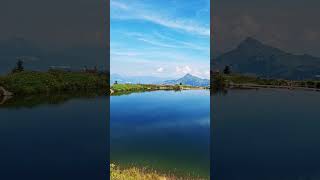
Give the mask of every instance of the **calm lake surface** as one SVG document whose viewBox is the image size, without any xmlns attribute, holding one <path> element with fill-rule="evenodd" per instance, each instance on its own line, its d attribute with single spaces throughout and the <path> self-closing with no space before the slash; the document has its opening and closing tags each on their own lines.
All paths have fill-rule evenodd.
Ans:
<svg viewBox="0 0 320 180">
<path fill-rule="evenodd" d="M 26 98 L 22 101 L 21 99 L 14 101 L 8 106 L 0 106 L 0 179 L 6 180 L 25 179 L 42 180 L 47 179 L 51 180 L 92 179 L 96 180 L 107 179 L 107 157 L 108 151 L 107 144 L 108 140 L 107 133 L 107 113 L 108 105 L 107 97 L 79 98 L 68 100 L 60 103 L 62 97 L 55 97 L 51 96 L 46 98 Z M 60 102 L 57 104 L 49 104 L 44 102 L 49 100 L 53 103 Z M 62 101 L 67 97 L 63 96 Z"/>
<path fill-rule="evenodd" d="M 159 91 L 140 93 L 135 93 L 127 95 L 115 96 L 111 96 L 110 103 L 110 111 L 111 115 L 110 120 L 111 135 L 110 146 L 111 146 L 110 153 L 111 162 L 119 165 L 123 167 L 134 166 L 151 168 L 164 173 L 170 173 L 182 175 L 200 176 L 208 179 L 210 172 L 210 92 L 203 90 L 190 90 L 188 91 Z"/>
<path fill-rule="evenodd" d="M 225 95 L 213 95 L 213 102 L 212 137 L 212 166 L 213 170 L 212 179 L 221 180 L 319 180 L 320 178 L 320 92 L 277 90 L 231 90 Z"/>
<path fill-rule="evenodd" d="M 232 90 L 225 94 L 211 96 L 213 102 L 212 107 L 213 113 L 211 121 L 212 179 L 227 180 L 320 180 L 320 120 L 319 115 L 320 96 L 319 92 L 280 90 L 272 90 Z M 34 179 L 106 179 L 106 166 L 108 150 L 107 121 L 108 108 L 107 97 L 93 97 L 91 98 L 77 98 L 64 101 L 54 99 L 55 104 L 38 102 L 29 99 L 6 106 L 0 106 L 0 179 L 24 179 L 28 177 Z M 209 91 L 157 91 L 111 97 L 111 135 L 110 139 L 111 147 L 111 161 L 125 167 L 133 165 L 152 168 L 160 171 L 196 175 L 208 178 L 209 170 L 209 136 L 210 132 L 209 107 Z"/>
</svg>

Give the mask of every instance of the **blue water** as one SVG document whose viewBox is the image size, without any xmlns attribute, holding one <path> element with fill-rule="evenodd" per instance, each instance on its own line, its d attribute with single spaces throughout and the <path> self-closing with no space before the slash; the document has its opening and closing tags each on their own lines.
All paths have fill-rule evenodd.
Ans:
<svg viewBox="0 0 320 180">
<path fill-rule="evenodd" d="M 225 95 L 216 95 L 212 97 L 213 102 L 212 137 L 212 168 L 213 170 L 212 179 L 222 180 L 320 180 L 320 92 L 280 90 L 231 90 Z"/>
<path fill-rule="evenodd" d="M 107 145 L 108 140 L 107 131 L 107 111 L 108 105 L 107 97 L 99 97 L 95 98 L 75 99 L 59 104 L 41 104 L 31 107 L 26 107 L 23 105 L 7 107 L 3 106 L 0 107 L 0 179 L 5 180 L 25 179 L 42 180 L 61 180 L 82 179 L 86 180 L 90 179 L 95 180 L 107 179 L 107 156 L 108 152 Z"/>
<path fill-rule="evenodd" d="M 135 93 L 128 95 L 116 96 L 112 96 L 110 100 L 110 125 L 111 135 L 110 144 L 111 146 L 110 153 L 111 162 L 119 165 L 123 167 L 133 166 L 144 167 L 156 170 L 165 173 L 193 176 L 209 177 L 210 169 L 210 151 L 209 147 L 210 125 L 210 95 L 209 91 L 201 90 L 191 90 L 189 91 L 160 91 L 140 93 Z"/>
<path fill-rule="evenodd" d="M 233 90 L 225 94 L 211 96 L 213 102 L 212 106 L 211 133 L 212 156 L 211 167 L 213 171 L 211 178 L 219 180 L 315 180 L 320 179 L 320 120 L 319 115 L 320 92 L 280 90 Z M 107 131 L 108 102 L 106 97 L 74 99 L 58 104 L 41 104 L 34 106 L 20 106 L 0 107 L 0 179 L 89 179 L 107 179 L 106 166 L 108 151 L 107 144 L 108 140 Z M 111 97 L 111 140 L 111 161 L 124 166 L 129 166 L 133 165 L 152 168 L 160 171 L 208 177 L 209 171 L 209 148 L 210 104 L 208 91 L 158 91 Z"/>
</svg>

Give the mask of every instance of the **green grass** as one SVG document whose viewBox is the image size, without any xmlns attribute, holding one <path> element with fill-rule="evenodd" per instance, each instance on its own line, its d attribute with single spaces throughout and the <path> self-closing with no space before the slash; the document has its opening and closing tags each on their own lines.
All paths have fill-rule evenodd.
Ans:
<svg viewBox="0 0 320 180">
<path fill-rule="evenodd" d="M 77 72 L 69 72 L 53 71 L 45 72 L 23 71 L 25 72 L 12 73 L 5 76 L 0 76 L 0 86 L 2 86 L 9 91 L 17 95 L 26 95 L 48 93 L 52 93 L 72 91 L 79 90 L 91 90 L 104 89 L 108 90 L 108 79 L 106 75 L 91 74 L 87 73 Z"/>
<path fill-rule="evenodd" d="M 249 84 L 266 85 L 276 85 L 281 86 L 281 85 L 285 86 L 288 85 L 289 81 L 288 80 L 276 79 L 265 79 L 253 76 L 248 76 L 237 74 L 234 74 L 230 75 L 224 75 L 225 79 L 229 82 L 231 82 L 239 84 Z"/>
<path fill-rule="evenodd" d="M 160 90 L 180 90 L 184 87 L 186 87 L 187 86 L 173 85 L 161 85 L 143 84 L 115 84 L 111 86 L 111 90 L 113 90 L 115 94 L 116 93 L 120 93 L 137 92 L 151 91 Z"/>
<path fill-rule="evenodd" d="M 275 79 L 271 79 L 261 78 L 253 76 L 244 75 L 238 74 L 229 74 L 231 75 L 220 74 L 220 77 L 221 75 L 225 85 L 226 87 L 232 83 L 239 84 L 250 84 L 261 85 L 280 86 L 289 86 L 298 87 L 315 88 L 319 88 L 320 90 L 320 81 L 318 80 L 295 80 Z"/>
</svg>

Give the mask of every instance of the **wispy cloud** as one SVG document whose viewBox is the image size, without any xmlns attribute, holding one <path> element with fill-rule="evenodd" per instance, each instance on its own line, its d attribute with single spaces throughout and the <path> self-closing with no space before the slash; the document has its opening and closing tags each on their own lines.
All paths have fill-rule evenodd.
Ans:
<svg viewBox="0 0 320 180">
<path fill-rule="evenodd" d="M 155 32 L 154 34 L 161 39 L 169 41 L 172 43 L 179 44 L 180 46 L 178 47 L 180 47 L 196 50 L 200 50 L 209 52 L 209 47 L 200 46 L 200 45 L 193 43 L 185 41 L 178 40 L 167 36 L 162 34 L 158 32 Z"/>
<path fill-rule="evenodd" d="M 122 52 L 118 51 L 120 52 L 112 51 L 111 50 L 111 55 L 116 56 L 120 56 L 133 57 L 141 55 L 140 53 L 132 52 Z"/>
<path fill-rule="evenodd" d="M 197 44 L 185 41 L 178 40 L 170 37 L 158 32 L 155 32 L 152 34 L 147 35 L 135 32 L 128 32 L 130 33 L 125 33 L 127 36 L 135 38 L 140 41 L 156 46 L 164 47 L 169 48 L 176 48 L 180 49 L 182 48 L 186 49 L 197 50 L 207 52 L 209 53 L 209 47 L 205 47 Z M 209 45 L 209 40 L 208 43 Z"/>
<path fill-rule="evenodd" d="M 128 10 L 130 8 L 125 4 L 115 0 L 111 0 L 110 2 L 111 8 L 117 8 L 125 10 Z"/>
<path fill-rule="evenodd" d="M 210 33 L 209 22 L 209 13 L 204 10 L 200 12 L 192 6 L 196 5 L 200 8 L 207 9 L 197 0 L 192 0 L 180 7 L 171 6 L 174 1 L 166 1 L 150 0 L 146 1 L 142 0 L 137 1 L 127 0 L 111 0 L 111 64 L 111 71 L 119 74 L 138 75 L 153 75 L 161 77 L 179 78 L 188 73 L 205 78 L 210 77 L 205 73 L 209 71 L 209 43 L 209 37 Z"/>
<path fill-rule="evenodd" d="M 172 20 L 168 18 L 162 17 L 158 15 L 154 15 L 140 14 L 140 19 L 152 22 L 166 27 L 178 30 L 182 30 L 186 32 L 193 33 L 200 35 L 206 36 L 210 36 L 210 29 L 199 25 L 194 22 L 190 21 L 175 19 L 177 20 Z"/>
<path fill-rule="evenodd" d="M 111 8 L 115 10 L 120 10 L 120 12 L 112 15 L 111 18 L 115 19 L 124 20 L 132 20 L 134 19 L 139 20 L 146 21 L 166 27 L 172 29 L 189 33 L 191 33 L 203 36 L 210 36 L 210 28 L 209 26 L 201 25 L 191 20 L 184 19 L 180 19 L 172 17 L 161 15 L 154 12 L 156 11 L 149 11 L 145 9 L 142 9 L 142 6 L 139 6 L 139 8 L 134 8 L 133 5 L 129 7 L 128 5 L 120 1 L 111 0 Z"/>
<path fill-rule="evenodd" d="M 148 43 L 152 45 L 161 46 L 161 47 L 174 48 L 179 48 L 179 46 L 172 45 L 164 43 L 162 43 L 158 41 L 148 39 L 142 38 L 138 38 L 138 40 Z"/>
</svg>

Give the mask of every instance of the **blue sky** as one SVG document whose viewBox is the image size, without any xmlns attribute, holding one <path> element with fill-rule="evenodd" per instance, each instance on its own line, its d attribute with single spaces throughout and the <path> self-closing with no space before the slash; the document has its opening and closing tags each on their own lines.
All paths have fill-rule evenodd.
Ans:
<svg viewBox="0 0 320 180">
<path fill-rule="evenodd" d="M 111 74 L 115 73 L 123 75 L 132 76 L 180 77 L 188 73 L 205 78 L 209 78 L 210 60 L 210 0 L 115 0 L 111 0 L 111 40 L 110 44 L 111 56 Z"/>
</svg>

